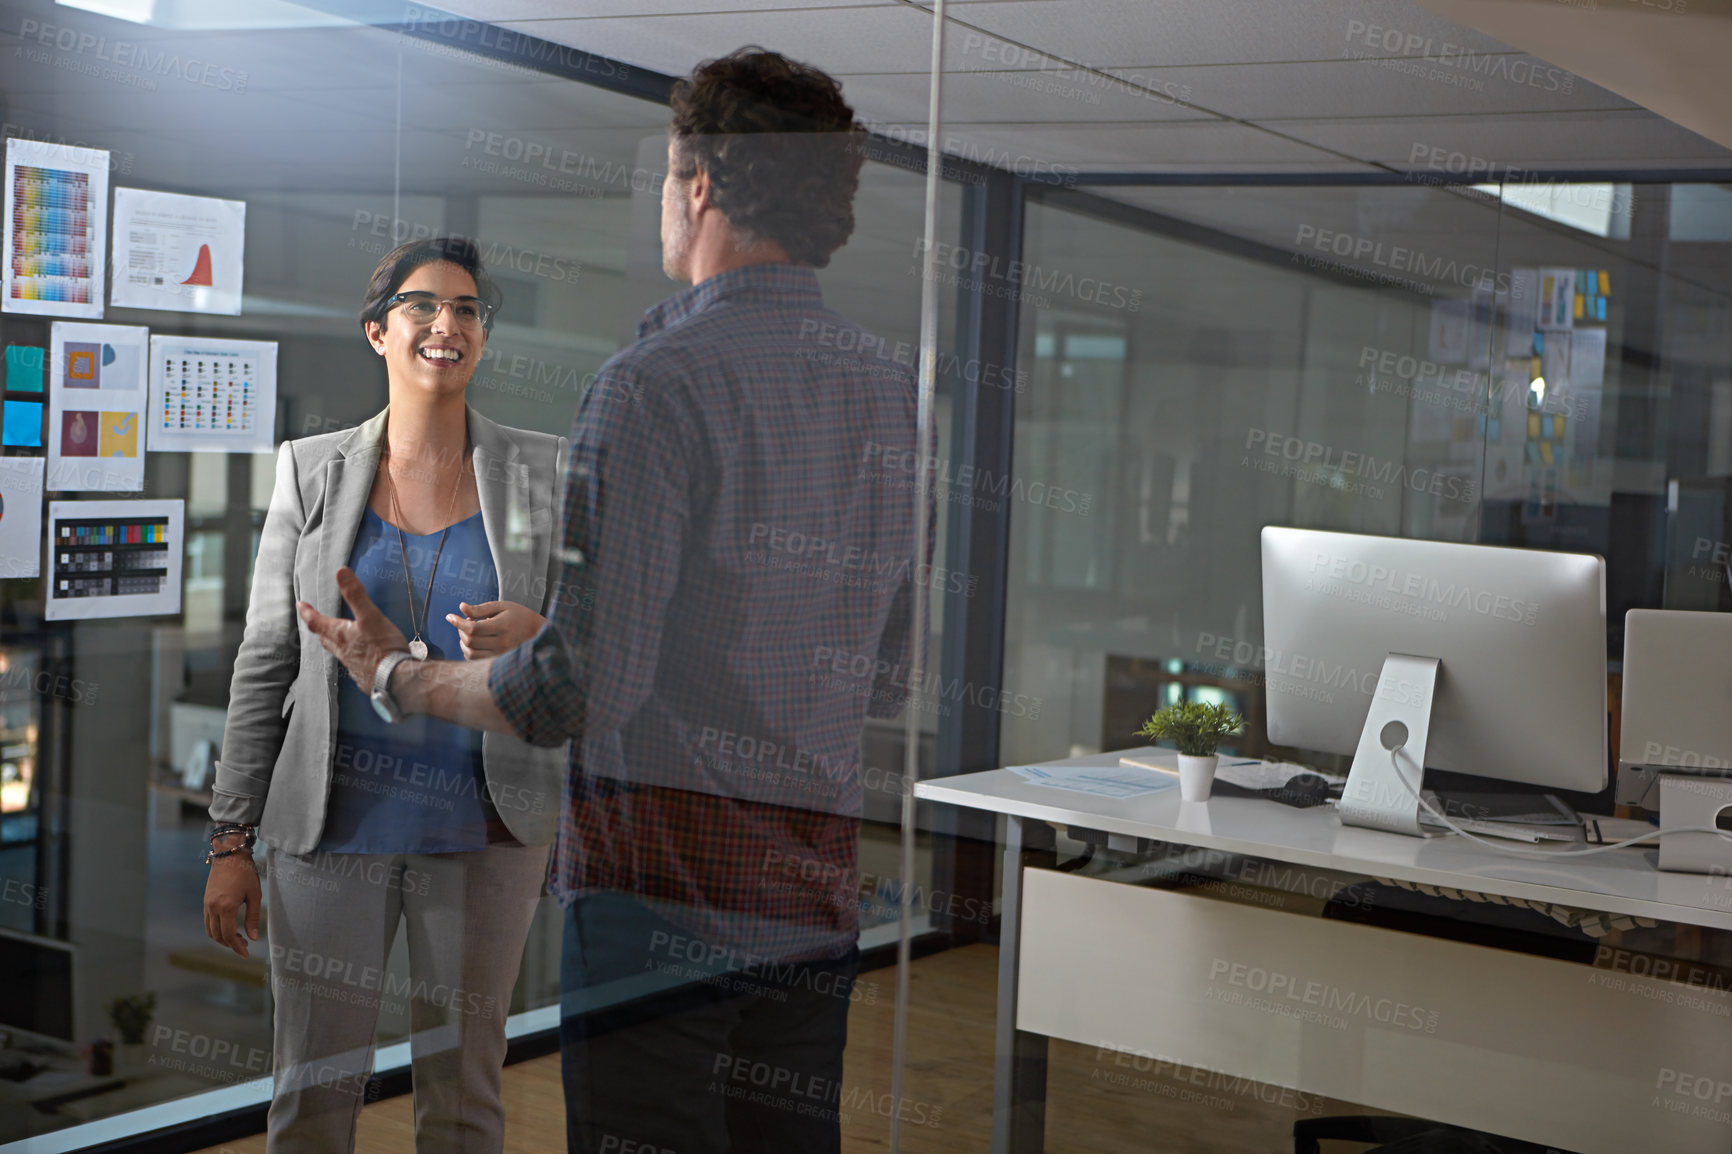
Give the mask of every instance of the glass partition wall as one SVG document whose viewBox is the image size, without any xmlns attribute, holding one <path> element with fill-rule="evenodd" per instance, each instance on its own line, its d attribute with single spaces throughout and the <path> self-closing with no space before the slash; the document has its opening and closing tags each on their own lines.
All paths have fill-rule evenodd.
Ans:
<svg viewBox="0 0 1732 1154">
<path fill-rule="evenodd" d="M 1345 775 L 1349 757 L 1271 741 L 1267 681 L 1295 660 L 1266 648 L 1260 534 L 1267 525 L 1600 555 L 1606 564 L 1608 771 L 1616 771 L 1625 614 L 1631 608 L 1725 609 L 1726 319 L 1732 199 L 1711 175 L 1613 159 L 1675 129 L 1655 116 L 1551 172 L 1547 125 L 1612 123 L 1635 106 L 1556 65 L 1424 10 L 1200 16 L 1043 11 L 988 4 L 963 9 L 945 56 L 947 150 L 1015 169 L 1001 250 L 949 254 L 975 314 L 997 314 L 1019 383 L 1006 414 L 978 412 L 967 466 L 1004 481 L 1002 607 L 992 676 L 1011 707 L 943 775 L 1144 747 L 1138 728 L 1163 705 L 1224 704 L 1245 719 L 1220 752 Z M 1710 912 L 1669 922 L 1507 897 L 1505 885 L 1420 885 L 1395 868 L 1327 868 L 1359 831 L 1321 832 L 1291 856 L 1248 850 L 1245 824 L 1181 805 L 1175 835 L 1156 836 L 1153 802 L 1031 790 L 1021 770 L 960 804 L 969 783 L 941 781 L 952 801 L 922 803 L 922 820 L 963 822 L 995 906 L 994 936 L 916 961 L 908 1062 L 924 1120 L 901 1131 L 902 1149 L 1023 1151 L 1351 1149 L 1597 1150 L 1633 1141 L 1707 1150 L 1724 1146 L 1724 1114 L 1672 1131 L 1667 1115 L 1691 1112 L 1643 1063 L 1703 1052 L 1725 1003 L 1731 948 Z M 1538 1004 L 1587 1020 L 1621 1013 L 1630 994 L 1692 1008 L 1644 1023 L 1646 1050 L 1539 1041 Z M 1638 1096 L 1620 1136 L 1511 1101 L 1515 1085 L 1593 1118 L 1596 1093 Z M 1563 795 L 1582 812 L 1651 818 L 1657 802 L 1605 791 Z M 1568 887 L 1570 866 L 1506 860 L 1501 873 Z M 1620 982 L 1612 971 L 1696 975 L 1716 996 L 1696 1002 L 1676 981 Z M 1402 21 L 1425 34 L 1358 48 Z"/>
<path fill-rule="evenodd" d="M 1028 267 L 1122 283 L 1141 300 L 1136 312 L 1056 299 L 1022 307 L 1017 351 L 1031 382 L 1015 418 L 1015 472 L 1089 495 L 1074 508 L 1016 506 L 1011 518 L 1005 625 L 1006 672 L 1048 705 L 1039 719 L 1004 717 L 1000 761 L 1012 765 L 1148 744 L 1136 731 L 1153 711 L 1178 702 L 1224 703 L 1246 719 L 1222 753 L 1346 773 L 1348 757 L 1277 745 L 1268 738 L 1268 675 L 1295 674 L 1295 657 L 1265 647 L 1259 531 L 1275 525 L 1597 554 L 1605 558 L 1610 762 L 1617 760 L 1624 613 L 1631 608 L 1725 608 L 1723 410 L 1719 388 L 1730 364 L 1722 330 L 1732 298 L 1722 249 L 1691 210 L 1725 196 L 1719 184 L 1549 181 L 1545 192 L 1560 205 L 1605 209 L 1600 228 L 1561 219 L 1524 184 L 1434 187 L 1378 181 L 1258 185 L 1029 188 L 1021 254 Z M 1195 1041 L 1174 1036 L 1171 1051 L 1119 1039 L 1050 1042 L 1044 1108 L 1047 1149 L 1133 1149 L 1153 1131 L 1200 1151 L 1281 1147 L 1304 1121 L 1390 1101 L 1369 1057 L 1393 1029 L 1335 1014 L 1296 1027 L 1286 1077 L 1263 1080 L 1195 1058 Z M 1552 980 L 1588 982 L 1618 958 L 1676 957 L 1716 975 L 1731 955 L 1721 934 L 1625 920 L 1619 930 L 1540 908 L 1496 915 L 1448 909 L 1438 890 L 1173 844 L 1115 854 L 1083 830 L 1060 828 L 1056 855 L 1085 875 L 1306 917 L 1338 918 L 1568 959 Z M 1483 1015 L 1457 1005 L 1454 1037 L 1414 1042 L 1403 1067 L 1419 1076 L 1451 1046 L 1466 1046 L 1494 1065 L 1510 1059 Z M 1318 1089 L 1341 1082 L 1321 1069 L 1335 1031 L 1356 1035 L 1347 1068 L 1364 1101 Z M 1595 1078 L 1590 1065 L 1552 1054 L 1544 1084 L 1572 1094 Z M 1612 788 L 1569 799 L 1585 811 L 1612 813 Z M 1207 982 L 1175 1000 L 1233 997 Z M 1301 974 L 1336 994 L 1341 970 Z"/>
<path fill-rule="evenodd" d="M 270 443 L 354 428 L 385 405 L 386 377 L 357 329 L 356 313 L 376 261 L 402 241 L 452 235 L 473 236 L 505 300 L 468 390 L 469 405 L 500 424 L 564 435 L 604 360 L 633 340 L 644 310 L 680 288 L 662 274 L 659 228 L 669 76 L 519 35 L 508 52 L 479 49 L 457 20 L 421 8 L 358 22 L 341 5 L 64 5 L 42 0 L 0 2 L 0 112 L 6 138 L 106 152 L 110 185 L 244 201 L 244 293 L 236 316 L 107 306 L 100 323 L 147 326 L 153 334 L 276 342 L 277 385 Z M 0 1149 L 34 1138 L 65 1150 L 191 1124 L 187 1143 L 261 1126 L 271 1067 L 270 910 L 246 960 L 211 943 L 203 927 L 205 816 L 274 468 L 270 453 L 147 452 L 139 492 L 48 492 L 48 498 L 177 501 L 185 521 L 177 611 L 75 621 L 47 620 L 40 580 L 0 582 L 0 892 Z M 863 738 L 858 860 L 844 900 L 858 906 L 863 970 L 851 993 L 863 1042 L 848 1049 L 847 1081 L 829 1103 L 853 1143 L 888 1139 L 893 961 L 904 893 L 919 936 L 950 915 L 930 902 L 936 834 L 909 830 L 916 875 L 903 874 L 904 724 L 871 719 Z M 901 372 L 918 365 L 925 186 L 923 151 L 882 137 L 867 146 L 851 239 L 819 277 L 827 306 L 880 338 Z M 560 983 L 560 909 L 543 897 L 508 1011 L 514 1058 L 556 1050 Z M 410 1023 L 407 999 L 382 999 L 372 1099 L 406 1091 Z M 56 430 L 13 438 L 12 402 L 38 396 L 9 356 L 7 458 L 40 455 Z M 57 315 L 0 314 L 0 344 L 47 350 Z M 933 436 L 949 441 L 953 398 L 975 372 L 954 354 L 941 362 Z M 536 1149 L 564 1141 L 558 1106 L 518 1113 L 509 1122 Z M 917 711 L 920 764 L 932 766 L 944 707 L 933 701 Z M 948 169 L 940 191 L 941 219 L 958 228 L 967 174 Z M 951 508 L 938 504 L 933 569 L 945 573 Z M 382 984 L 408 989 L 406 945 L 396 939 Z M 937 338 L 953 348 L 960 312 L 946 295 Z M 925 28 L 908 45 L 910 73 L 925 70 Z M 929 633 L 942 647 L 946 600 L 936 598 Z M 143 1026 L 123 1034 L 124 1002 L 142 1009 Z M 222 1115 L 227 1129 L 196 1128 Z"/>
<path fill-rule="evenodd" d="M 1162 40 L 1165 64 L 1148 66 L 1139 12 L 1111 54 L 1089 7 L 949 3 L 947 25 L 917 5 L 883 67 L 849 72 L 844 89 L 871 128 L 852 238 L 820 276 L 827 305 L 933 376 L 917 466 L 932 484 L 928 614 L 910 639 L 927 657 L 909 716 L 865 723 L 857 854 L 842 893 L 859 910 L 861 973 L 850 989 L 842 1078 L 819 1095 L 849 1150 L 1250 1150 L 1375 1130 L 1320 1121 L 1397 1113 L 1502 1135 L 1524 1122 L 1406 1092 L 1434 1064 L 1534 1077 L 1566 1103 L 1592 1090 L 1610 1057 L 1511 1042 L 1495 1028 L 1514 1010 L 1494 997 L 1449 1000 L 1452 969 L 1495 991 L 1566 992 L 1636 964 L 1717 975 L 1732 959 L 1720 932 L 1437 892 L 1385 878 L 1211 849 L 1207 822 L 1170 841 L 924 802 L 903 821 L 913 781 L 1128 748 L 1149 712 L 1180 701 L 1228 705 L 1246 718 L 1226 752 L 1344 771 L 1343 757 L 1270 743 L 1258 533 L 1270 524 L 1604 555 L 1613 748 L 1623 615 L 1628 607 L 1727 608 L 1724 481 L 1732 462 L 1727 186 L 1636 171 L 1536 177 L 1505 164 L 1488 178 L 1358 158 L 1358 145 L 1258 128 L 1220 72 L 1268 49 L 1259 29 L 1211 20 Z M 564 434 L 604 360 L 633 340 L 643 311 L 677 288 L 662 275 L 659 235 L 669 75 L 425 10 L 355 21 L 332 5 L 153 5 L 0 0 L 0 112 L 6 138 L 107 152 L 110 185 L 245 201 L 245 293 L 237 316 L 108 306 L 101 319 L 165 334 L 278 343 L 273 443 L 355 427 L 385 403 L 385 378 L 355 332 L 355 310 L 374 262 L 403 239 L 473 235 L 506 297 L 468 400 L 496 422 Z M 226 1116 L 183 1143 L 259 1151 L 274 1019 L 266 949 L 239 960 L 203 935 L 203 814 L 272 481 L 269 454 L 147 452 L 142 491 L 46 496 L 179 501 L 184 535 L 176 612 L 48 621 L 40 580 L 0 580 L 0 967 L 19 976 L 0 991 L 0 1147 L 69 1150 Z M 562 915 L 543 897 L 510 1006 L 514 1055 L 556 1078 Z M 1283 978 L 1332 1001 L 1330 1014 L 1295 1014 L 1261 996 L 1278 963 L 1258 951 L 1340 922 L 1389 948 L 1383 971 L 1297 954 Z M 392 1149 L 407 1146 L 408 1012 L 384 1005 L 363 1131 Z M 1066 973 L 1065 999 L 1123 989 L 1115 1017 L 1023 1031 L 1018 980 L 1024 954 Z M 510 1097 L 509 1132 L 537 1149 L 562 1142 L 556 1092 Z M 1560 70 L 1409 6 L 1411 20 L 1535 76 Z M 1575 77 L 1574 97 L 1511 88 L 1504 103 L 1535 117 L 1616 101 Z M 28 356 L 7 360 L 7 458 L 40 456 L 10 408 L 32 403 Z M 0 313 L 0 344 L 49 349 L 56 316 Z M 1192 1022 L 1190 1032 L 1141 1029 L 1156 1002 Z M 936 204 L 926 201 L 926 144 L 945 154 Z M 1477 88 L 1443 84 L 1461 116 L 1483 111 Z M 1676 1085 L 1659 1087 L 1655 1119 L 1679 1112 Z M 121 1031 L 128 1005 L 148 1016 L 139 1042 Z M 1105 939 L 1090 911 L 1126 902 Z M 407 958 L 399 939 L 386 967 L 400 988 Z M 1315 40 L 1321 22 L 1269 27 Z M 1612 794 L 1571 800 L 1609 811 Z"/>
</svg>

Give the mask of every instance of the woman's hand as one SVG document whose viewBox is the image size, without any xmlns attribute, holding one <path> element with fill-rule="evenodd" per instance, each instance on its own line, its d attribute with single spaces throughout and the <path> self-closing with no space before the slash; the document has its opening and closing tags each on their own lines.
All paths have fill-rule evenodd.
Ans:
<svg viewBox="0 0 1732 1154">
<path fill-rule="evenodd" d="M 261 892 L 258 874 L 250 853 L 243 851 L 211 861 L 204 902 L 205 924 L 208 936 L 220 945 L 232 949 L 242 958 L 248 958 L 247 940 L 258 940 Z M 245 905 L 244 935 L 237 921 L 237 912 Z"/>
<path fill-rule="evenodd" d="M 474 605 L 459 603 L 464 616 L 449 613 L 445 619 L 457 629 L 464 658 L 470 660 L 497 656 L 516 648 L 536 635 L 547 619 L 528 607 L 509 601 L 494 601 Z"/>
</svg>

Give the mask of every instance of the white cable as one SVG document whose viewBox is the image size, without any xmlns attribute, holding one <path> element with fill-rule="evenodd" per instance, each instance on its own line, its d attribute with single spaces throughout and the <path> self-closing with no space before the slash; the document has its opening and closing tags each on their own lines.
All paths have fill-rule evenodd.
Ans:
<svg viewBox="0 0 1732 1154">
<path fill-rule="evenodd" d="M 1476 843 L 1514 855 L 1542 859 L 1550 859 L 1567 856 L 1584 856 L 1627 847 L 1669 834 L 1692 833 L 1708 833 L 1732 843 L 1732 837 L 1727 831 L 1709 827 L 1684 827 L 1652 831 L 1627 840 L 1585 848 L 1568 850 L 1548 850 L 1526 849 L 1494 839 L 1482 837 L 1471 833 L 1437 810 L 1407 781 L 1395 757 L 1402 747 L 1398 745 L 1389 751 L 1396 778 L 1425 811 L 1453 832 Z"/>
</svg>

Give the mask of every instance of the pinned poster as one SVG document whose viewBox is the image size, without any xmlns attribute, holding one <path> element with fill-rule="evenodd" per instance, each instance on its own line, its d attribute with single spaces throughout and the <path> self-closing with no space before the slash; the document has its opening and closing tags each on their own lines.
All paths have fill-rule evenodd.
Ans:
<svg viewBox="0 0 1732 1154">
<path fill-rule="evenodd" d="M 1472 290 L 1469 306 L 1469 322 L 1467 360 L 1470 367 L 1479 370 L 1489 370 L 1491 366 L 1491 357 L 1495 319 L 1497 314 L 1497 300 L 1492 288 L 1477 284 Z"/>
<path fill-rule="evenodd" d="M 229 315 L 240 315 L 244 258 L 245 202 L 121 187 L 115 190 L 112 305 L 141 308 Z"/>
<path fill-rule="evenodd" d="M 149 452 L 173 451 L 255 453 L 272 453 L 276 396 L 276 342 L 234 340 L 201 337 L 155 336 L 150 343 Z"/>
<path fill-rule="evenodd" d="M 40 576 L 42 504 L 45 460 L 40 457 L 0 457 L 0 579 L 32 578 Z"/>
<path fill-rule="evenodd" d="M 1603 386 L 1607 353 L 1607 330 L 1602 328 L 1574 330 L 1571 343 L 1571 381 L 1577 387 L 1598 388 Z"/>
<path fill-rule="evenodd" d="M 35 141 L 7 139 L 5 164 L 4 257 L 0 264 L 0 310 L 17 313 L 99 319 L 103 315 L 107 190 L 111 155 L 106 151 Z"/>
<path fill-rule="evenodd" d="M 1539 327 L 1541 281 L 1540 270 L 1531 268 L 1515 268 L 1511 274 L 1506 333 L 1506 354 L 1511 357 L 1526 357 L 1534 352 L 1534 330 Z"/>
<path fill-rule="evenodd" d="M 159 500 L 50 502 L 48 536 L 49 566 L 45 618 L 52 621 L 180 613 L 182 555 L 184 551 L 182 500 Z"/>
<path fill-rule="evenodd" d="M 1538 302 L 1537 328 L 1544 330 L 1568 329 L 1574 326 L 1577 270 L 1564 268 L 1539 269 L 1540 283 Z"/>
<path fill-rule="evenodd" d="M 49 389 L 47 489 L 58 491 L 142 491 L 144 469 L 142 424 L 144 420 L 149 333 L 147 327 L 58 323 L 52 326 L 49 353 Z"/>
<path fill-rule="evenodd" d="M 1433 300 L 1431 306 L 1429 340 L 1428 345 L 1429 359 L 1440 364 L 1460 364 L 1468 361 L 1469 351 L 1470 327 L 1469 302 L 1465 300 L 1446 300 Z"/>
</svg>

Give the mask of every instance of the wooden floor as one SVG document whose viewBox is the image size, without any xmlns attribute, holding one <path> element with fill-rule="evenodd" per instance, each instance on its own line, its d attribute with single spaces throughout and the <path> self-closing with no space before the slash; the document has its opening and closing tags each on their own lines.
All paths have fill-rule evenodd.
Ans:
<svg viewBox="0 0 1732 1154">
<path fill-rule="evenodd" d="M 1346 1105 L 1197 1070 L 1180 1070 L 1140 1057 L 1055 1041 L 1050 1050 L 1046 1147 L 1051 1154 L 1241 1154 L 1292 1150 L 1291 1129 L 1296 1118 L 1319 1113 L 1359 1112 Z M 902 1149 L 910 1154 L 985 1154 L 990 1144 L 996 947 L 970 946 L 913 962 L 909 1023 L 910 1052 L 905 1091 Z M 852 1007 L 843 1087 L 843 1149 L 850 1154 L 888 1150 L 894 968 L 862 974 L 860 999 Z M 506 1150 L 512 1154 L 545 1154 L 563 1149 L 563 1111 L 557 1054 L 513 1065 L 504 1072 L 503 1094 L 507 1117 Z M 368 1105 L 360 1121 L 357 1154 L 402 1154 L 413 1149 L 412 1104 L 407 1095 Z M 264 1154 L 261 1135 L 208 1150 L 203 1154 Z"/>
</svg>

